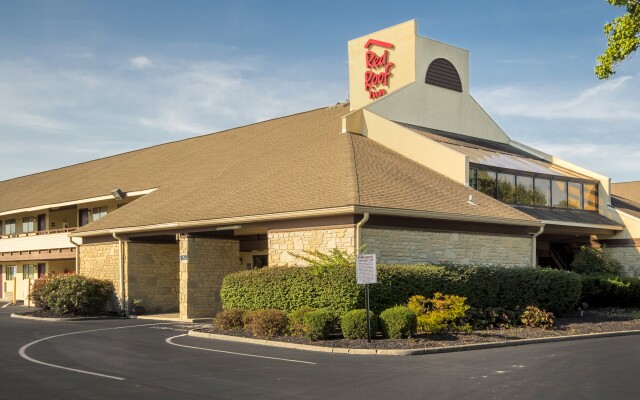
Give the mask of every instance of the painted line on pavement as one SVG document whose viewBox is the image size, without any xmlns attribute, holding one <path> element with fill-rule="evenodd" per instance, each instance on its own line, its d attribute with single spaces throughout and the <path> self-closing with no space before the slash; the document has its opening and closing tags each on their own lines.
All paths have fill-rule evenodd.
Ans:
<svg viewBox="0 0 640 400">
<path fill-rule="evenodd" d="M 8 303 L 4 305 L 3 304 L 2 308 L 5 308 L 11 304 L 13 303 Z"/>
<path fill-rule="evenodd" d="M 165 341 L 166 343 L 177 346 L 182 347 L 213 352 L 235 355 L 249 357 L 267 359 L 281 361 L 306 364 L 315 365 L 317 363 L 298 360 L 280 358 L 256 355 L 236 352 L 226 351 L 206 348 L 191 346 L 183 345 L 175 343 L 172 340 L 179 337 L 189 336 L 187 334 L 183 334 L 167 338 Z"/>
<path fill-rule="evenodd" d="M 55 338 L 86 333 L 113 330 L 152 326 L 157 325 L 175 324 L 175 322 L 169 322 L 165 323 L 143 324 L 141 325 L 129 326 L 88 330 L 55 335 L 43 338 L 29 343 L 23 346 L 19 350 L 19 355 L 26 360 L 38 364 L 50 367 L 74 372 L 111 379 L 123 381 L 125 378 L 88 371 L 63 366 L 49 363 L 34 359 L 26 354 L 26 350 L 33 345 Z"/>
</svg>

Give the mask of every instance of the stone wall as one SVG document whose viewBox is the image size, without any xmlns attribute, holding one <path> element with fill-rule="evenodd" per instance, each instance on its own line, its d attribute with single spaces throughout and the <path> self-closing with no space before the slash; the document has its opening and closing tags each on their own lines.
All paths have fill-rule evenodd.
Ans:
<svg viewBox="0 0 640 400">
<path fill-rule="evenodd" d="M 326 252 L 334 248 L 345 250 L 349 253 L 355 252 L 355 227 L 349 225 L 348 227 L 326 228 L 312 228 L 296 230 L 288 230 L 268 231 L 269 266 L 305 265 L 305 262 L 294 257 L 289 253 L 304 254 L 302 250 L 318 250 Z"/>
<path fill-rule="evenodd" d="M 460 264 L 523 266 L 531 265 L 532 251 L 532 239 L 528 237 L 448 232 L 435 232 L 416 230 L 386 229 L 370 228 L 362 227 L 362 243 L 366 245 L 366 252 L 377 254 L 377 262 L 384 263 L 414 264 L 448 262 Z"/>
<path fill-rule="evenodd" d="M 125 285 L 128 308 L 132 306 L 134 299 L 140 299 L 147 312 L 177 312 L 179 308 L 179 263 L 178 259 L 179 247 L 178 243 L 164 243 L 160 244 L 127 242 L 125 254 Z"/>
<path fill-rule="evenodd" d="M 623 266 L 625 275 L 631 277 L 640 277 L 640 247 L 635 247 L 632 246 L 628 247 L 607 247 L 605 251 L 609 254 L 614 258 L 620 261 Z"/>
<path fill-rule="evenodd" d="M 81 245 L 79 251 L 79 260 L 78 273 L 82 275 L 98 279 L 105 279 L 113 282 L 115 289 L 115 296 L 111 303 L 111 307 L 115 310 L 120 308 L 117 298 L 120 292 L 120 277 L 119 273 L 120 265 L 120 258 L 119 245 L 116 241 L 115 243 Z"/>
<path fill-rule="evenodd" d="M 234 240 L 194 237 L 180 237 L 179 253 L 181 257 L 180 266 L 180 319 L 188 319 L 210 317 L 221 309 L 220 291 L 223 278 L 228 274 L 243 270 L 239 256 L 239 242 Z"/>
</svg>

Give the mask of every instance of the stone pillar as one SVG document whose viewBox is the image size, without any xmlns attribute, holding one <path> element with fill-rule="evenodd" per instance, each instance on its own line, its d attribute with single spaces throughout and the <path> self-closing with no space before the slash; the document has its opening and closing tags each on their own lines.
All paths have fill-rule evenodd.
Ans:
<svg viewBox="0 0 640 400">
<path fill-rule="evenodd" d="M 180 282 L 179 286 L 180 294 L 180 319 L 188 319 L 212 317 L 217 311 L 221 310 L 220 290 L 224 276 L 230 273 L 237 272 L 242 270 L 239 254 L 239 242 L 235 240 L 188 236 L 181 236 L 179 242 L 180 266 Z"/>
</svg>

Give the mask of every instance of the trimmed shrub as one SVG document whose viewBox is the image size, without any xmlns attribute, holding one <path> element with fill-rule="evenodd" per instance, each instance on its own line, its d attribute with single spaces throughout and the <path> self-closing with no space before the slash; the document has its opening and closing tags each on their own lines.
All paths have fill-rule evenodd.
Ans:
<svg viewBox="0 0 640 400">
<path fill-rule="evenodd" d="M 468 266 L 378 265 L 378 284 L 370 285 L 371 309 L 376 313 L 399 304 L 405 304 L 412 295 L 420 294 L 431 298 L 435 292 L 466 297 L 469 305 L 479 308 L 498 307 L 513 309 L 534 305 L 557 314 L 563 314 L 574 308 L 579 302 L 581 290 L 580 277 L 576 274 L 564 271 L 529 267 L 516 268 Z M 221 293 L 224 309 L 237 308 L 245 310 L 265 308 L 275 308 L 290 312 L 304 306 L 330 309 L 340 316 L 347 311 L 364 307 L 364 287 L 355 283 L 355 267 L 334 267 L 319 273 L 311 268 L 289 267 L 276 267 L 230 274 L 225 277 Z"/>
<path fill-rule="evenodd" d="M 427 299 L 421 295 L 413 296 L 409 299 L 408 306 L 417 316 L 417 328 L 418 332 L 440 333 L 451 332 L 469 332 L 472 328 L 465 320 L 466 312 L 471 307 L 466 304 L 466 298 L 460 296 L 450 295 L 444 295 L 441 293 L 435 293 L 432 299 Z"/>
<path fill-rule="evenodd" d="M 368 336 L 366 309 L 356 309 L 343 314 L 340 320 L 343 336 L 347 339 L 366 339 Z M 378 317 L 372 312 L 370 312 L 371 331 L 371 335 L 374 336 L 378 329 Z"/>
<path fill-rule="evenodd" d="M 394 339 L 398 339 L 411 337 L 416 333 L 417 321 L 416 315 L 410 308 L 403 306 L 396 306 L 385 310 L 381 313 L 379 319 L 382 332 L 384 337 Z"/>
<path fill-rule="evenodd" d="M 523 325 L 530 327 L 537 327 L 541 328 L 546 329 L 552 328 L 554 323 L 554 316 L 552 313 L 542 310 L 537 307 L 533 306 L 527 306 L 524 312 L 521 314 L 520 319 Z"/>
<path fill-rule="evenodd" d="M 519 312 L 514 310 L 510 310 L 500 307 L 489 307 L 482 309 L 471 307 L 466 314 L 466 320 L 471 326 L 473 330 L 503 328 L 509 328 L 517 325 L 521 322 L 518 320 Z"/>
<path fill-rule="evenodd" d="M 333 330 L 335 323 L 335 315 L 326 309 L 320 309 L 318 310 L 310 311 L 304 314 L 303 319 L 303 328 L 305 337 L 311 340 L 323 340 L 328 339 Z"/>
<path fill-rule="evenodd" d="M 615 277 L 599 275 L 581 275 L 582 285 L 582 290 L 581 301 L 586 303 L 593 307 L 640 307 L 640 278 Z"/>
<path fill-rule="evenodd" d="M 580 253 L 577 254 L 574 260 L 571 264 L 572 271 L 581 274 L 599 274 L 612 275 L 616 276 L 621 274 L 623 269 L 622 264 L 604 251 L 604 246 L 601 248 L 595 248 L 582 245 Z"/>
<path fill-rule="evenodd" d="M 294 311 L 289 314 L 289 330 L 292 335 L 300 336 L 304 336 L 304 328 L 303 319 L 305 314 L 311 311 L 315 311 L 316 309 L 308 306 L 304 306 Z"/>
<path fill-rule="evenodd" d="M 224 330 L 242 329 L 244 326 L 244 311 L 236 309 L 227 309 L 229 310 L 224 310 L 217 313 L 215 321 L 217 327 Z"/>
<path fill-rule="evenodd" d="M 244 316 L 244 325 L 245 329 L 256 337 L 263 338 L 270 338 L 286 334 L 288 323 L 287 315 L 283 311 L 272 309 L 264 309 L 260 310 L 254 310 L 246 312 Z"/>
<path fill-rule="evenodd" d="M 114 295 L 114 288 L 113 283 L 107 280 L 101 280 L 74 274 L 59 274 L 43 278 L 38 279 L 34 285 L 30 294 L 31 298 L 37 302 L 39 302 L 44 309 L 50 309 L 59 314 L 68 314 L 89 315 L 98 314 L 104 312 L 108 302 Z"/>
</svg>

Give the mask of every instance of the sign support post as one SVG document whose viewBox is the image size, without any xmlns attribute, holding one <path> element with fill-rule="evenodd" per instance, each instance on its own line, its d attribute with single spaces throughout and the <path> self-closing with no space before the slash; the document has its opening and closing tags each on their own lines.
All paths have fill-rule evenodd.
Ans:
<svg viewBox="0 0 640 400">
<path fill-rule="evenodd" d="M 367 323 L 367 337 L 369 344 L 371 341 L 372 334 L 371 332 L 370 309 L 370 302 L 369 285 L 377 283 L 376 258 L 376 254 L 366 254 L 362 255 L 358 255 L 356 259 L 356 276 L 357 284 L 365 284 L 365 303 Z"/>
</svg>

